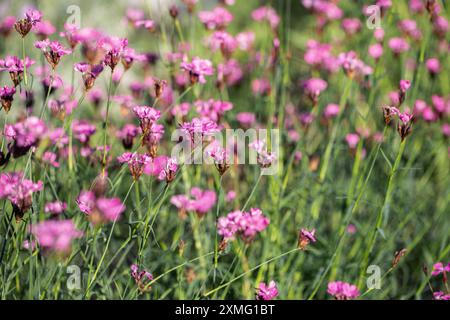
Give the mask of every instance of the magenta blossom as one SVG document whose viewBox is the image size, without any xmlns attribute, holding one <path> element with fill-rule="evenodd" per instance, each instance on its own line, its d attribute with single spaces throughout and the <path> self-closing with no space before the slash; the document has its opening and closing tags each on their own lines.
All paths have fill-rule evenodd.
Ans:
<svg viewBox="0 0 450 320">
<path fill-rule="evenodd" d="M 123 147 L 128 150 L 132 148 L 134 139 L 141 132 L 140 128 L 132 124 L 125 124 L 123 128 L 116 133 L 117 137 L 122 140 Z"/>
<path fill-rule="evenodd" d="M 181 62 L 181 69 L 186 71 L 189 73 L 191 84 L 194 84 L 198 82 L 203 84 L 206 83 L 205 76 L 209 76 L 213 75 L 214 71 L 211 61 L 198 58 L 199 57 L 195 57 L 189 62 Z"/>
<path fill-rule="evenodd" d="M 310 98 L 313 103 L 314 106 L 316 106 L 318 101 L 318 99 L 322 91 L 324 91 L 327 87 L 327 82 L 319 78 L 311 78 L 303 83 L 303 88 L 305 91 L 306 95 Z"/>
<path fill-rule="evenodd" d="M 76 201 L 80 210 L 87 215 L 90 221 L 94 224 L 104 223 L 110 221 L 114 222 L 118 220 L 126 208 L 119 198 L 97 198 L 93 191 L 82 191 L 78 197 Z"/>
<path fill-rule="evenodd" d="M 256 295 L 256 300 L 272 300 L 277 297 L 279 293 L 278 289 L 276 284 L 274 280 L 270 281 L 269 285 L 264 284 L 266 283 L 261 282 L 258 287 Z"/>
<path fill-rule="evenodd" d="M 226 9 L 222 7 L 217 7 L 210 11 L 200 11 L 198 15 L 200 21 L 204 24 L 205 28 L 212 30 L 219 30 L 223 29 L 230 24 L 233 19 L 233 15 Z"/>
<path fill-rule="evenodd" d="M 443 272 L 450 272 L 450 263 L 448 263 L 445 267 L 443 263 L 439 262 L 435 264 L 434 263 L 433 268 L 431 273 L 434 277 L 435 276 L 445 273 Z"/>
<path fill-rule="evenodd" d="M 21 220 L 24 214 L 31 208 L 32 204 L 32 195 L 36 192 L 41 191 L 43 187 L 43 183 L 39 180 L 36 184 L 32 180 L 24 179 L 23 173 L 19 172 L 15 173 L 4 173 L 0 174 L 0 199 L 8 199 L 12 203 L 15 216 L 17 220 Z"/>
<path fill-rule="evenodd" d="M 345 139 L 350 149 L 356 149 L 357 146 L 359 142 L 360 138 L 358 134 L 354 133 L 350 133 L 346 135 Z"/>
<path fill-rule="evenodd" d="M 305 250 L 308 245 L 312 242 L 313 243 L 317 241 L 316 236 L 315 238 L 316 229 L 309 230 L 305 228 L 302 228 L 299 233 L 298 240 L 298 248 L 302 249 L 300 250 Z"/>
<path fill-rule="evenodd" d="M 329 282 L 327 292 L 338 300 L 349 300 L 357 298 L 360 294 L 360 293 L 356 286 L 345 282 L 339 281 Z"/>
<path fill-rule="evenodd" d="M 144 270 L 140 271 L 138 266 L 134 264 L 130 266 L 131 272 L 131 276 L 135 281 L 140 291 L 143 292 L 149 291 L 151 287 L 147 284 L 153 280 L 153 275 L 150 273 Z"/>
<path fill-rule="evenodd" d="M 14 95 L 16 92 L 16 91 L 15 87 L 11 87 L 5 86 L 0 88 L 0 95 L 1 105 L 7 114 L 11 108 L 13 100 L 14 100 Z"/>
<path fill-rule="evenodd" d="M 251 208 L 249 212 L 235 211 L 230 213 L 225 217 L 218 218 L 218 233 L 226 240 L 233 240 L 238 236 L 248 243 L 252 242 L 256 235 L 266 229 L 270 221 L 266 216 L 264 216 L 261 210 L 256 208 Z"/>
<path fill-rule="evenodd" d="M 170 202 L 174 205 L 184 214 L 187 212 L 194 212 L 201 216 L 205 215 L 211 208 L 215 205 L 217 197 L 215 192 L 211 190 L 203 190 L 197 187 L 192 188 L 190 193 L 192 197 L 189 197 L 185 195 L 175 195 L 171 198 Z"/>
<path fill-rule="evenodd" d="M 256 151 L 257 155 L 257 160 L 256 158 L 258 165 L 262 168 L 267 168 L 271 166 L 272 164 L 276 159 L 276 155 L 273 153 L 268 151 L 267 147 L 266 142 L 265 140 L 255 140 L 255 141 L 249 144 L 249 149 L 250 148 Z"/>
<path fill-rule="evenodd" d="M 137 106 L 133 108 L 133 111 L 136 116 L 139 120 L 141 129 L 143 133 L 144 136 L 147 136 L 150 132 L 153 124 L 159 119 L 161 115 L 160 111 L 148 106 Z"/>
<path fill-rule="evenodd" d="M 152 158 L 146 154 L 142 154 L 126 152 L 117 158 L 120 164 L 121 163 L 127 163 L 134 180 L 137 181 L 143 173 L 145 166 L 152 161 Z"/>
<path fill-rule="evenodd" d="M 30 9 L 26 11 L 24 19 L 17 20 L 14 25 L 15 28 L 18 33 L 24 38 L 37 23 L 41 21 L 42 15 L 43 14 L 39 11 L 34 9 Z"/>
<path fill-rule="evenodd" d="M 180 125 L 180 129 L 192 140 L 190 141 L 196 145 L 198 143 L 202 144 L 204 136 L 210 136 L 220 131 L 219 127 L 216 122 L 208 119 L 203 119 L 195 118 L 190 122 L 186 122 Z M 196 140 L 200 138 L 200 141 Z"/>
<path fill-rule="evenodd" d="M 408 51 L 410 47 L 406 40 L 405 40 L 402 38 L 393 38 L 391 39 L 390 39 L 388 44 L 393 53 L 397 56 L 404 52 Z"/>
<path fill-rule="evenodd" d="M 267 21 L 271 27 L 272 29 L 276 29 L 278 26 L 280 22 L 280 18 L 272 7 L 268 6 L 263 6 L 252 11 L 251 15 L 252 19 L 259 22 L 263 21 Z"/>
<path fill-rule="evenodd" d="M 109 66 L 111 69 L 113 71 L 122 58 L 128 45 L 128 40 L 114 37 L 110 37 L 103 39 L 100 43 L 100 45 L 105 52 L 105 56 L 103 62 L 105 66 Z"/>
<path fill-rule="evenodd" d="M 72 220 L 50 220 L 48 221 L 44 221 L 32 226 L 30 230 L 36 238 L 38 243 L 43 249 L 48 250 L 54 251 L 58 253 L 65 254 L 69 253 L 71 249 L 71 244 L 74 239 L 82 237 L 83 232 L 77 230 Z"/>
<path fill-rule="evenodd" d="M 55 41 L 51 41 L 48 39 L 44 40 L 35 42 L 35 47 L 39 49 L 43 52 L 46 59 L 54 70 L 59 63 L 59 62 L 62 56 L 67 55 L 71 53 L 71 50 L 64 48 L 59 42 Z"/>
<path fill-rule="evenodd" d="M 64 212 L 67 208 L 67 204 L 64 202 L 58 201 L 54 201 L 56 202 L 49 202 L 45 204 L 44 211 L 53 215 L 58 215 Z"/>
<path fill-rule="evenodd" d="M 24 61 L 19 58 L 15 56 L 8 56 L 4 59 L 0 59 L 0 71 L 4 71 L 8 72 L 13 83 L 16 88 L 22 80 L 25 67 L 27 70 L 36 62 L 27 57 L 26 56 Z"/>
<path fill-rule="evenodd" d="M 15 158 L 19 157 L 25 154 L 32 147 L 36 147 L 42 136 L 47 132 L 47 128 L 43 120 L 36 117 L 29 117 L 21 122 L 17 122 L 12 125 L 8 125 L 5 127 L 4 134 L 8 140 L 12 140 L 13 144 L 10 149 L 11 149 L 12 153 Z"/>
</svg>

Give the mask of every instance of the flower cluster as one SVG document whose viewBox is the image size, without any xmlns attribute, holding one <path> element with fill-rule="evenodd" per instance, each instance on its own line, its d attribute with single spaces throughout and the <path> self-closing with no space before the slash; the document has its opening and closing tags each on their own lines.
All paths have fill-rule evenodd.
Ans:
<svg viewBox="0 0 450 320">
<path fill-rule="evenodd" d="M 140 271 L 138 266 L 134 264 L 130 267 L 131 272 L 131 276 L 135 281 L 138 286 L 139 290 L 142 292 L 147 292 L 152 288 L 148 285 L 153 279 L 153 275 L 147 271 L 143 270 Z"/>
<path fill-rule="evenodd" d="M 252 242 L 256 235 L 266 229 L 270 221 L 266 216 L 264 216 L 261 210 L 256 208 L 251 208 L 249 212 L 241 211 L 234 211 L 230 213 L 225 217 L 218 218 L 218 233 L 226 240 L 232 240 L 239 236 L 241 238 L 248 243 Z"/>
<path fill-rule="evenodd" d="M 277 284 L 273 280 L 267 285 L 262 282 L 259 285 L 257 289 L 256 298 L 258 300 L 263 300 L 265 301 L 272 300 L 277 297 L 279 293 L 278 291 Z"/>
<path fill-rule="evenodd" d="M 215 205 L 217 197 L 215 192 L 211 190 L 203 190 L 197 187 L 193 187 L 190 192 L 192 198 L 185 195 L 176 195 L 171 198 L 170 202 L 178 208 L 181 216 L 182 217 L 186 216 L 186 212 L 194 212 L 201 216 L 205 215 L 211 208 Z"/>
<path fill-rule="evenodd" d="M 340 281 L 333 281 L 328 284 L 328 287 L 327 292 L 338 300 L 350 300 L 359 297 L 360 293 L 357 287 L 356 286 L 349 283 L 344 282 Z"/>
<path fill-rule="evenodd" d="M 78 206 L 80 210 L 87 215 L 90 221 L 94 224 L 104 223 L 110 221 L 117 221 L 126 208 L 119 198 L 111 198 L 97 197 L 95 193 L 91 191 L 82 191 L 78 197 L 76 201 Z"/>
<path fill-rule="evenodd" d="M 66 254 L 70 253 L 72 241 L 83 236 L 83 232 L 77 230 L 72 220 L 47 220 L 32 226 L 30 230 L 36 238 L 40 246 L 45 250 L 53 251 L 60 254 Z"/>
</svg>

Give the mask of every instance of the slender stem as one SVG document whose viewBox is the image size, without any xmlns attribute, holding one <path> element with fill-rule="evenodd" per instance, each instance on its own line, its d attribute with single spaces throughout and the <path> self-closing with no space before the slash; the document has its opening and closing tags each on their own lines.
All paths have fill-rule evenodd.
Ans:
<svg viewBox="0 0 450 320">
<path fill-rule="evenodd" d="M 111 70 L 110 80 L 109 78 L 108 93 L 107 102 L 105 119 L 103 125 L 103 147 L 102 170 L 102 176 L 105 176 L 106 165 L 106 161 L 107 149 L 106 151 L 107 145 L 107 135 L 108 121 L 111 99 L 112 83 L 113 73 Z"/>
<path fill-rule="evenodd" d="M 206 297 L 228 286 L 232 283 L 250 273 L 258 269 L 263 266 L 272 262 L 280 259 L 283 257 L 300 250 L 299 248 L 295 248 L 295 249 L 290 250 L 270 259 L 252 268 L 229 281 L 212 290 L 208 292 L 204 295 Z"/>
<path fill-rule="evenodd" d="M 219 182 L 217 186 L 217 193 L 218 197 L 217 204 L 215 222 L 215 228 L 214 232 L 215 234 L 214 255 L 214 267 L 213 282 L 215 283 L 218 264 L 218 256 L 219 258 L 218 251 L 219 244 L 218 239 L 218 230 L 217 230 L 219 215 L 220 206 L 223 192 L 222 185 L 222 180 L 223 176 L 220 176 Z"/>
<path fill-rule="evenodd" d="M 260 173 L 257 180 L 254 185 L 252 190 L 244 205 L 241 210 L 241 211 L 245 211 L 246 208 L 250 201 L 253 196 L 253 195 L 257 188 L 262 177 L 262 173 Z"/>
<path fill-rule="evenodd" d="M 388 184 L 383 204 L 378 213 L 375 228 L 373 229 L 369 238 L 369 243 L 363 257 L 363 261 L 361 265 L 360 274 L 359 279 L 358 286 L 361 287 L 364 280 L 364 276 L 369 262 L 370 253 L 371 254 L 375 245 L 377 236 L 382 226 L 383 222 L 383 218 L 389 210 L 395 183 L 394 179 L 398 170 L 405 147 L 406 140 L 403 140 L 400 145 L 394 165 L 391 170 L 388 181 Z"/>
<path fill-rule="evenodd" d="M 22 41 L 22 47 L 23 65 L 23 70 L 25 87 L 29 86 L 28 85 L 27 69 L 26 62 L 26 56 L 25 43 L 25 39 L 23 36 Z"/>
</svg>

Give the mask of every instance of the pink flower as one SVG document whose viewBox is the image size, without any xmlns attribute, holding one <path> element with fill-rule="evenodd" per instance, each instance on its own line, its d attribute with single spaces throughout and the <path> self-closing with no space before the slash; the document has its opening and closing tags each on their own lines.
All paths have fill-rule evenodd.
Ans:
<svg viewBox="0 0 450 320">
<path fill-rule="evenodd" d="M 331 103 L 332 104 L 328 104 L 325 108 L 324 113 L 325 118 L 330 119 L 336 117 L 339 113 L 339 105 Z"/>
<path fill-rule="evenodd" d="M 306 95 L 310 98 L 314 105 L 314 106 L 317 105 L 318 99 L 322 91 L 324 91 L 327 87 L 327 82 L 319 78 L 311 78 L 303 83 L 303 88 L 305 91 Z"/>
<path fill-rule="evenodd" d="M 180 125 L 180 129 L 188 135 L 193 143 L 195 144 L 199 142 L 203 142 L 203 137 L 207 136 L 211 136 L 220 131 L 219 127 L 216 122 L 208 119 L 203 119 L 195 118 L 190 122 L 186 122 Z M 196 140 L 201 138 L 201 141 Z"/>
<path fill-rule="evenodd" d="M 25 66 L 28 71 L 31 66 L 36 62 L 28 57 L 25 57 L 25 62 L 21 59 L 15 56 L 8 56 L 4 59 L 0 59 L 0 72 L 4 71 L 8 72 L 13 83 L 16 88 L 22 80 Z"/>
<path fill-rule="evenodd" d="M 140 271 L 138 266 L 134 264 L 130 267 L 131 271 L 131 276 L 135 281 L 138 286 L 138 287 L 141 292 L 145 292 L 150 290 L 150 286 L 147 285 L 153 280 L 153 275 L 150 273 L 144 270 Z"/>
<path fill-rule="evenodd" d="M 371 67 L 367 66 L 363 61 L 359 59 L 355 51 L 350 51 L 339 54 L 338 61 L 340 65 L 348 77 L 352 78 L 356 76 L 357 77 L 363 77 L 367 75 L 372 74 L 373 71 Z"/>
<path fill-rule="evenodd" d="M 15 172 L 13 173 L 4 173 L 0 174 L 0 199 L 8 199 L 12 204 L 14 208 L 14 212 L 17 220 L 21 220 L 24 214 L 31 208 L 32 202 L 32 197 L 33 193 L 43 190 L 43 184 L 40 180 L 36 183 L 30 180 L 24 178 L 23 173 L 19 172 Z"/>
<path fill-rule="evenodd" d="M 58 201 L 54 201 L 56 202 L 49 202 L 45 204 L 44 211 L 53 215 L 58 215 L 64 212 L 67 208 L 67 204 L 64 202 Z"/>
<path fill-rule="evenodd" d="M 435 276 L 439 275 L 445 272 L 450 272 L 450 263 L 448 263 L 445 267 L 443 263 L 439 262 L 435 264 L 434 263 L 433 268 L 431 273 L 434 277 Z"/>
<path fill-rule="evenodd" d="M 280 20 L 280 18 L 272 7 L 268 6 L 264 6 L 259 8 L 252 11 L 251 15 L 252 19 L 259 22 L 263 21 L 267 21 L 271 27 L 272 29 L 276 29 L 279 24 Z"/>
<path fill-rule="evenodd" d="M 254 32 L 250 31 L 246 31 L 248 32 L 242 32 L 236 35 L 235 39 L 236 39 L 238 46 L 239 49 L 243 51 L 249 51 L 253 46 L 255 40 L 255 36 Z"/>
<path fill-rule="evenodd" d="M 39 244 L 42 248 L 46 250 L 50 250 L 65 254 L 70 252 L 71 248 L 71 244 L 74 239 L 82 237 L 83 233 L 75 228 L 75 226 L 72 220 L 50 220 L 48 221 L 44 221 L 32 226 L 30 230 L 36 238 Z"/>
<path fill-rule="evenodd" d="M 26 11 L 24 19 L 17 20 L 14 25 L 15 28 L 18 33 L 24 38 L 37 23 L 41 21 L 42 15 L 40 11 L 32 9 L 30 9 Z"/>
<path fill-rule="evenodd" d="M 253 80 L 251 85 L 253 94 L 256 96 L 265 96 L 270 94 L 271 90 L 271 85 L 269 80 L 264 78 L 259 78 L 261 79 L 255 79 Z"/>
<path fill-rule="evenodd" d="M 194 103 L 197 111 L 203 119 L 208 119 L 214 122 L 218 122 L 225 113 L 233 108 L 233 104 L 229 102 L 225 101 L 211 99 L 206 101 L 199 100 Z"/>
<path fill-rule="evenodd" d="M 228 191 L 225 197 L 225 201 L 227 202 L 230 202 L 234 200 L 236 197 L 236 192 L 232 190 Z"/>
<path fill-rule="evenodd" d="M 356 286 L 345 282 L 339 281 L 329 282 L 327 292 L 338 300 L 349 300 L 357 298 L 360 294 L 360 293 Z"/>
<path fill-rule="evenodd" d="M 263 215 L 260 209 L 251 208 L 249 212 L 235 211 L 230 213 L 225 217 L 219 218 L 218 223 L 218 233 L 223 236 L 225 240 L 233 240 L 237 236 L 241 237 L 245 242 L 250 243 L 256 236 L 260 232 L 266 229 L 270 222 L 268 218 Z"/>
<path fill-rule="evenodd" d="M 229 87 L 236 85 L 242 80 L 243 76 L 243 71 L 238 61 L 233 59 L 230 59 L 223 63 L 217 65 L 217 82 L 218 86 L 224 85 L 231 86 Z"/>
<path fill-rule="evenodd" d="M 377 43 L 372 45 L 371 45 L 368 50 L 369 55 L 376 61 L 378 61 L 381 56 L 382 56 L 383 52 L 383 47 L 381 44 Z"/>
<path fill-rule="evenodd" d="M 121 215 L 125 210 L 126 209 L 124 204 L 122 204 L 121 200 L 118 198 L 110 198 L 112 199 L 105 198 L 101 198 L 96 201 L 96 206 L 101 213 L 104 218 L 109 221 L 115 221 L 119 219 Z"/>
<path fill-rule="evenodd" d="M 121 130 L 117 131 L 116 136 L 120 139 L 122 140 L 123 147 L 128 150 L 132 148 L 134 138 L 141 132 L 139 127 L 136 126 L 132 124 L 126 124 Z"/>
<path fill-rule="evenodd" d="M 199 57 L 195 57 L 189 62 L 181 62 L 181 69 L 186 71 L 189 73 L 191 84 L 194 84 L 198 82 L 203 84 L 206 83 L 205 76 L 209 76 L 213 75 L 214 71 L 211 61 L 198 58 Z"/>
<path fill-rule="evenodd" d="M 72 124 L 72 129 L 74 137 L 79 140 L 79 141 L 85 145 L 89 143 L 90 138 L 96 131 L 96 126 L 90 123 L 86 120 L 74 120 Z"/>
<path fill-rule="evenodd" d="M 223 29 L 229 25 L 233 19 L 233 15 L 229 11 L 222 7 L 217 7 L 210 11 L 200 11 L 198 15 L 200 21 L 204 24 L 206 28 L 211 30 L 218 29 Z"/>
<path fill-rule="evenodd" d="M 137 106 L 133 108 L 134 115 L 135 114 L 139 120 L 141 129 L 144 135 L 145 136 L 149 134 L 151 130 L 153 124 L 159 119 L 161 115 L 160 111 L 148 106 Z"/>
<path fill-rule="evenodd" d="M 13 16 L 6 16 L 0 23 L 0 34 L 6 37 L 11 33 L 12 29 L 13 28 L 16 21 L 16 18 Z"/>
<path fill-rule="evenodd" d="M 17 122 L 12 125 L 7 125 L 5 128 L 4 134 L 8 140 L 12 140 L 14 143 L 12 147 L 11 147 L 13 155 L 16 158 L 21 156 L 25 154 L 32 147 L 37 146 L 38 143 L 43 135 L 47 132 L 47 128 L 43 120 L 36 117 L 29 117 L 21 122 Z"/>
<path fill-rule="evenodd" d="M 78 197 L 76 201 L 79 208 L 82 212 L 86 214 L 91 222 L 95 224 L 118 220 L 126 208 L 119 198 L 97 198 L 93 191 L 82 191 Z"/>
<path fill-rule="evenodd" d="M 153 20 L 139 20 L 135 22 L 134 25 L 138 28 L 142 27 L 152 32 L 155 31 L 156 24 L 155 23 Z"/>
<path fill-rule="evenodd" d="M 152 158 L 146 154 L 142 154 L 126 152 L 117 158 L 117 159 L 120 163 L 127 163 L 134 180 L 137 181 L 143 173 L 145 166 L 147 166 L 152 160 Z"/>
<path fill-rule="evenodd" d="M 355 149 L 359 142 L 360 138 L 358 134 L 354 133 L 350 133 L 346 135 L 345 139 L 350 149 Z"/>
<path fill-rule="evenodd" d="M 272 164 L 276 159 L 276 155 L 268 151 L 267 148 L 266 141 L 264 140 L 256 140 L 248 145 L 250 148 L 256 151 L 257 155 L 257 161 L 258 165 L 262 168 L 267 168 L 271 166 Z"/>
<path fill-rule="evenodd" d="M 409 50 L 409 44 L 402 38 L 391 38 L 389 41 L 388 45 L 395 55 L 398 55 Z"/>
<path fill-rule="evenodd" d="M 84 86 L 86 91 L 89 91 L 94 85 L 97 78 L 103 70 L 103 65 L 99 64 L 100 65 L 93 65 L 83 62 L 74 65 L 74 70 L 79 71 L 82 75 Z"/>
<path fill-rule="evenodd" d="M 361 23 L 359 19 L 355 18 L 347 18 L 342 20 L 342 27 L 346 33 L 351 35 L 359 32 L 361 28 Z"/>
<path fill-rule="evenodd" d="M 433 299 L 436 300 L 444 300 L 449 301 L 450 299 L 450 294 L 446 294 L 440 291 L 437 291 L 433 293 Z"/>
<path fill-rule="evenodd" d="M 79 30 L 77 26 L 73 24 L 66 23 L 64 26 L 65 31 L 60 33 L 60 37 L 65 37 L 70 47 L 73 49 L 82 41 L 82 38 L 79 34 Z"/>
<path fill-rule="evenodd" d="M 71 50 L 64 48 L 59 42 L 55 41 L 51 41 L 48 39 L 42 41 L 38 41 L 35 43 L 35 47 L 39 49 L 43 52 L 46 59 L 53 69 L 58 65 L 60 60 L 62 56 L 67 55 L 71 53 Z"/>
<path fill-rule="evenodd" d="M 270 281 L 269 285 L 264 284 L 266 283 L 261 282 L 258 287 L 256 295 L 256 299 L 259 300 L 272 300 L 276 297 L 278 296 L 279 292 L 276 284 L 275 281 Z"/>
<path fill-rule="evenodd" d="M 57 160 L 57 156 L 55 153 L 48 151 L 47 151 L 43 154 L 42 159 L 42 161 L 54 167 L 55 168 L 59 168 L 60 164 L 55 160 Z"/>
<path fill-rule="evenodd" d="M 161 170 L 158 175 L 158 179 L 162 181 L 162 180 L 166 180 L 167 184 L 168 183 L 172 182 L 175 178 L 178 167 L 177 159 L 173 158 L 166 158 Z"/>
<path fill-rule="evenodd" d="M 440 71 L 440 63 L 438 59 L 436 58 L 431 58 L 426 61 L 425 65 L 427 69 L 430 74 L 435 75 L 439 73 Z"/>
<path fill-rule="evenodd" d="M 103 61 L 104 65 L 109 66 L 111 69 L 113 71 L 123 56 L 128 45 L 128 41 L 129 40 L 115 37 L 110 37 L 100 40 L 99 44 L 106 52 L 105 56 Z"/>
<path fill-rule="evenodd" d="M 229 58 L 234 51 L 235 51 L 238 45 L 238 44 L 234 37 L 228 33 L 224 31 L 215 31 L 207 40 L 207 42 L 212 52 L 217 52 L 215 51 L 220 50 L 224 56 Z"/>
<path fill-rule="evenodd" d="M 256 117 L 254 113 L 248 112 L 241 112 L 236 115 L 236 119 L 241 125 L 246 126 L 250 126 L 254 124 L 256 120 Z"/>
<path fill-rule="evenodd" d="M 315 236 L 316 229 L 312 229 L 310 232 L 308 229 L 304 228 L 302 228 L 299 233 L 298 242 L 298 248 L 302 249 L 300 250 L 305 250 L 308 245 L 312 242 L 316 242 L 317 240 Z"/>
<path fill-rule="evenodd" d="M 189 212 L 196 212 L 200 216 L 205 215 L 215 205 L 217 198 L 216 193 L 211 190 L 203 190 L 197 187 L 192 188 L 190 193 L 192 197 L 192 199 L 185 195 L 178 195 L 172 196 L 170 202 L 178 208 L 179 210 Z"/>
<path fill-rule="evenodd" d="M 13 100 L 14 100 L 14 94 L 16 93 L 16 89 L 13 87 L 12 87 L 5 86 L 0 88 L 0 96 L 1 104 L 6 113 L 8 113 L 11 108 Z"/>
</svg>

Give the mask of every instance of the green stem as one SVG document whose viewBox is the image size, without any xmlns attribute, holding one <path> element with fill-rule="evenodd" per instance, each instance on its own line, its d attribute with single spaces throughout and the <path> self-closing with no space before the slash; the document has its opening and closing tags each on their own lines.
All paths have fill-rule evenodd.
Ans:
<svg viewBox="0 0 450 320">
<path fill-rule="evenodd" d="M 250 201 L 253 196 L 253 195 L 256 190 L 257 186 L 258 186 L 260 181 L 262 177 L 262 173 L 261 172 L 257 179 L 250 194 L 241 210 L 241 211 L 245 211 Z"/>
<path fill-rule="evenodd" d="M 106 149 L 107 145 L 107 134 L 108 122 L 109 112 L 111 101 L 112 81 L 113 76 L 113 72 L 111 70 L 110 80 L 109 78 L 108 92 L 107 103 L 105 119 L 103 125 L 103 143 L 104 151 L 103 149 L 102 169 L 102 176 L 105 176 L 106 166 L 106 157 L 107 153 Z"/>
<path fill-rule="evenodd" d="M 363 257 L 363 261 L 361 265 L 360 274 L 358 283 L 358 287 L 362 286 L 364 280 L 364 276 L 369 262 L 369 258 L 375 246 L 376 240 L 378 233 L 381 229 L 383 222 L 383 217 L 386 216 L 389 210 L 395 184 L 395 177 L 399 167 L 404 150 L 405 150 L 406 140 L 403 140 L 400 145 L 394 165 L 391 170 L 388 181 L 388 184 L 383 204 L 378 213 L 375 228 L 373 229 L 369 238 L 369 243 Z"/>
<path fill-rule="evenodd" d="M 218 264 L 218 260 L 219 256 L 218 251 L 219 244 L 218 239 L 218 232 L 217 230 L 219 215 L 220 206 L 222 198 L 223 191 L 222 184 L 222 180 L 223 176 L 220 176 L 220 177 L 217 188 L 217 196 L 218 196 L 215 221 L 215 231 L 214 229 L 215 234 L 214 255 L 214 267 L 213 282 L 215 283 Z"/>
</svg>

